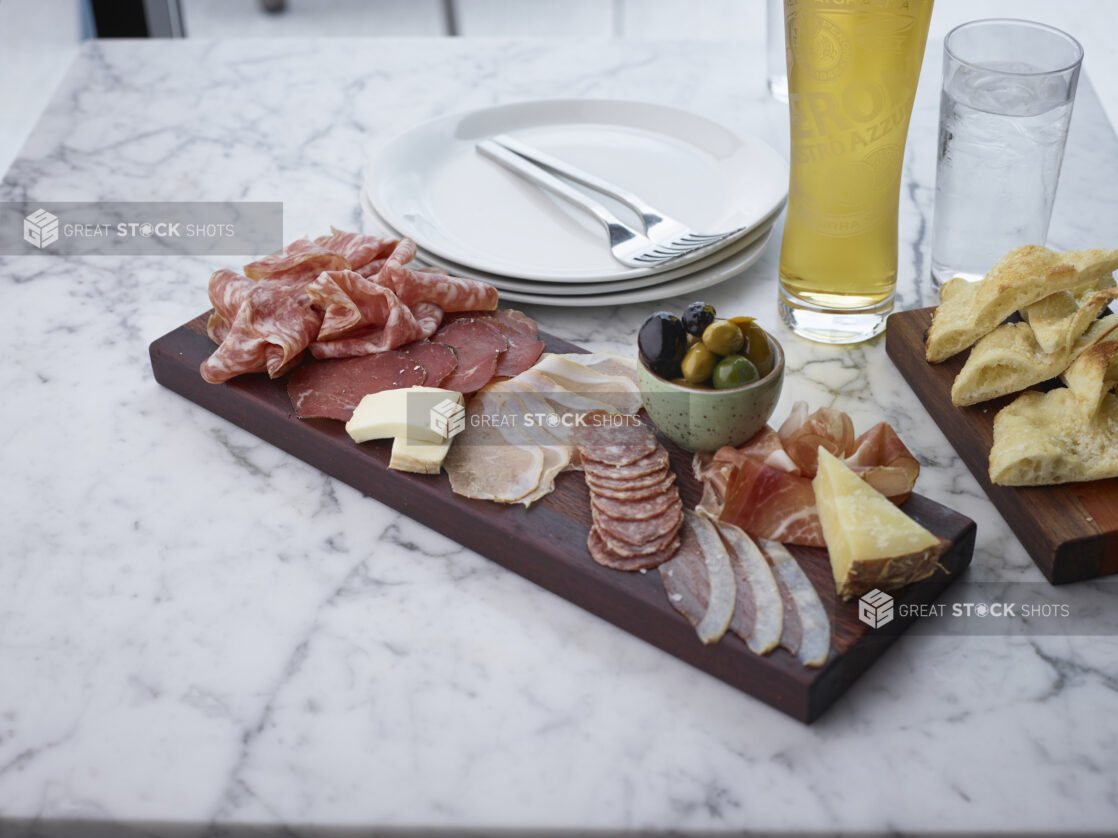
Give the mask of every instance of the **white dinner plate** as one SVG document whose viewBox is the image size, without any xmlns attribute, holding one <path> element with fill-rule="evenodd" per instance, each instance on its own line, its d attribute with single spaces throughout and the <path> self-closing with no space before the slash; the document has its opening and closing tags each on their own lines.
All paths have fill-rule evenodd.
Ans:
<svg viewBox="0 0 1118 838">
<path fill-rule="evenodd" d="M 600 293 L 571 295 L 553 292 L 559 289 L 565 291 L 568 286 L 535 283 L 534 287 L 543 289 L 538 292 L 516 291 L 501 287 L 508 278 L 476 271 L 437 259 L 430 261 L 431 256 L 420 249 L 417 255 L 417 261 L 466 278 L 478 279 L 495 285 L 500 291 L 501 300 L 557 307 L 588 307 L 618 305 L 652 301 L 687 294 L 715 285 L 743 272 L 759 259 L 771 241 L 773 231 L 771 222 L 757 240 L 712 265 L 666 281 L 657 281 L 628 290 L 612 290 L 601 294 L 602 285 L 596 286 Z M 388 224 L 366 208 L 365 218 L 367 224 L 381 234 L 400 235 Z"/>
<path fill-rule="evenodd" d="M 440 118 L 412 128 L 384 146 L 366 169 L 366 186 L 372 206 L 398 232 L 413 239 L 429 253 L 475 270 L 527 280 L 558 282 L 629 279 L 658 272 L 656 268 L 629 268 L 612 258 L 604 229 L 590 215 L 557 200 L 476 152 L 477 141 L 505 132 L 618 184 L 700 232 L 712 233 L 742 227 L 745 234 L 781 209 L 787 197 L 788 166 L 777 152 L 755 136 L 740 136 L 707 119 L 685 111 L 647 103 L 598 100 L 547 100 L 506 105 Z"/>
<path fill-rule="evenodd" d="M 645 288 L 664 282 L 681 278 L 717 265 L 736 256 L 767 233 L 778 215 L 779 210 L 754 229 L 708 257 L 688 264 L 680 268 L 624 280 L 600 280 L 583 283 L 552 283 L 521 279 L 479 271 L 444 259 L 417 246 L 417 258 L 427 265 L 441 269 L 451 274 L 484 281 L 503 291 L 546 296 L 575 296 L 614 293 Z M 402 235 L 375 211 L 363 188 L 361 194 L 361 205 L 367 221 L 371 222 L 376 232 L 398 238 Z"/>
</svg>

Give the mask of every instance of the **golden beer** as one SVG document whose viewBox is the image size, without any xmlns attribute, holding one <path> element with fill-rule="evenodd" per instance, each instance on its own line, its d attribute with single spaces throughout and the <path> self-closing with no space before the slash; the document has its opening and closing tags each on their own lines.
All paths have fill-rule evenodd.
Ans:
<svg viewBox="0 0 1118 838">
<path fill-rule="evenodd" d="M 780 258 L 780 308 L 783 319 L 796 333 L 817 340 L 839 344 L 864 340 L 880 332 L 893 303 L 897 269 L 899 193 L 905 143 L 934 0 L 784 0 L 791 138 L 791 168 L 788 206 Z"/>
</svg>

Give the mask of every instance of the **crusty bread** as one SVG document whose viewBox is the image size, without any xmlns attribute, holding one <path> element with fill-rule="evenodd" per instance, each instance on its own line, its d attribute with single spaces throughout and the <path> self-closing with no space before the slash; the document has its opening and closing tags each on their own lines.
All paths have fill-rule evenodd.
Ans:
<svg viewBox="0 0 1118 838">
<path fill-rule="evenodd" d="M 1086 349 L 1068 368 L 1062 375 L 1063 380 L 1074 395 L 1082 420 L 1086 422 L 1096 415 L 1106 393 L 1118 383 L 1118 339 L 1107 338 Z"/>
<path fill-rule="evenodd" d="M 1072 344 L 1049 354 L 1041 349 L 1029 323 L 1017 322 L 1001 325 L 978 341 L 952 385 L 951 396 L 954 405 L 968 405 L 1011 394 L 1060 375 L 1079 355 L 1118 329 L 1118 313 L 1086 324 L 1086 332 L 1077 336 Z"/>
<path fill-rule="evenodd" d="M 1045 393 L 1030 391 L 1024 393 L 998 413 L 994 420 L 993 443 L 989 458 L 989 476 L 994 484 L 1009 486 L 1035 486 L 1101 479 L 1118 476 L 1118 397 L 1108 392 L 1101 400 L 1097 413 L 1087 421 L 1083 420 L 1075 395 L 1070 388 L 1058 388 Z"/>
<path fill-rule="evenodd" d="M 1110 287 L 1098 288 L 1094 286 L 1083 292 L 1063 291 L 1048 296 L 1024 309 L 1021 316 L 1032 326 L 1038 344 L 1044 352 L 1053 352 L 1062 346 L 1070 345 L 1078 335 L 1085 331 L 1088 325 L 1111 300 L 1118 298 L 1118 288 L 1114 287 L 1114 279 L 1108 275 L 1105 283 Z"/>
<path fill-rule="evenodd" d="M 978 339 L 992 331 L 1011 314 L 1055 293 L 1079 288 L 1099 281 L 1118 269 L 1118 250 L 1089 250 L 1058 253 L 1041 246 L 1029 245 L 1014 249 L 996 263 L 979 283 L 969 283 L 960 278 L 952 279 L 941 288 L 941 302 L 935 313 L 926 340 L 926 357 L 929 362 L 938 363 L 973 345 Z"/>
</svg>

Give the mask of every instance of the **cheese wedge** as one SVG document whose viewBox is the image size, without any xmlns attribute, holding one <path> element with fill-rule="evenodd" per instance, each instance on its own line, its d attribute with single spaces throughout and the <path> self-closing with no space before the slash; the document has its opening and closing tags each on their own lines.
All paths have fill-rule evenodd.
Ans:
<svg viewBox="0 0 1118 838">
<path fill-rule="evenodd" d="M 848 600 L 874 589 L 891 590 L 930 576 L 936 568 L 938 559 L 947 543 L 917 523 L 825 449 L 820 446 L 817 476 L 812 480 L 816 502 L 838 594 Z"/>
<path fill-rule="evenodd" d="M 397 470 L 423 474 L 438 474 L 450 448 L 452 439 L 440 443 L 424 442 L 411 442 L 401 435 L 394 439 L 392 447 L 389 468 Z"/>
<path fill-rule="evenodd" d="M 453 433 L 452 425 L 457 412 L 459 420 L 463 415 L 463 397 L 461 393 L 432 387 L 415 386 L 378 392 L 364 396 L 346 425 L 346 432 L 357 442 L 384 439 L 403 439 L 409 443 L 444 443 Z"/>
</svg>

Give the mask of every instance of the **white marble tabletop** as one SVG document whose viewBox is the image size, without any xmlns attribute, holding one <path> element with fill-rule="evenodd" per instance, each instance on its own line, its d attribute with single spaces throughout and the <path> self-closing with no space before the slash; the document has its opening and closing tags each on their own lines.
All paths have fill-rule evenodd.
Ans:
<svg viewBox="0 0 1118 838">
<path fill-rule="evenodd" d="M 205 309 L 207 275 L 228 260 L 187 257 L 43 257 L 0 258 L 2 365 L 0 567 L 0 834 L 76 834 L 91 821 L 121 835 L 125 824 L 181 834 L 254 826 L 285 834 L 342 832 L 345 827 L 874 830 L 1105 829 L 1118 827 L 1118 641 L 1106 625 L 1089 637 L 906 635 L 817 723 L 806 727 L 569 604 L 159 387 L 150 375 L 147 344 Z M 283 200 L 288 237 L 361 224 L 358 191 L 368 148 L 414 122 L 459 109 L 555 95 L 633 98 L 686 107 L 786 148 L 786 112 L 764 97 L 762 51 L 707 43 L 378 40 L 87 43 L 0 188 L 2 200 Z M 860 429 L 881 418 L 891 420 L 924 463 L 918 490 L 975 518 L 979 531 L 972 569 L 955 589 L 992 581 L 1023 585 L 1042 597 L 1051 590 L 886 357 L 881 340 L 852 350 L 817 346 L 783 333 L 775 315 L 775 246 L 755 267 L 704 295 L 725 311 L 754 312 L 784 340 L 790 367 L 778 417 L 798 398 L 847 409 Z M 1089 85 L 1082 86 L 1051 240 L 1067 247 L 1114 245 L 1117 145 Z M 928 251 L 939 46 L 931 43 L 908 146 L 901 218 L 900 304 L 929 303 Z M 629 350 L 641 319 L 673 301 L 597 310 L 531 309 L 545 329 L 587 346 Z M 1114 591 L 1090 582 L 1062 594 L 1085 599 Z"/>
</svg>

